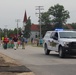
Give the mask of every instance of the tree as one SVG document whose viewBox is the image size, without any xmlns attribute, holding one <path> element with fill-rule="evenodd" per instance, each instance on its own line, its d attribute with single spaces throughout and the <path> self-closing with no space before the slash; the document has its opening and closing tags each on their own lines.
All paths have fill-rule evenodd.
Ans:
<svg viewBox="0 0 76 75">
<path fill-rule="evenodd" d="M 51 22 L 51 18 L 49 16 L 51 15 L 47 13 L 49 12 L 45 12 L 41 14 L 41 23 L 42 21 L 41 29 L 42 33 L 41 31 L 42 35 L 43 36 L 44 36 L 46 32 L 47 31 L 52 30 Z"/>
<path fill-rule="evenodd" d="M 67 10 L 65 10 L 63 6 L 58 4 L 55 5 L 50 7 L 48 11 L 48 13 L 54 17 L 52 20 L 52 21 L 55 25 L 55 28 L 62 28 L 63 27 L 63 23 L 66 23 L 68 18 L 70 18 L 69 13 Z"/>
<path fill-rule="evenodd" d="M 2 37 L 2 29 L 0 27 L 0 40 Z"/>
<path fill-rule="evenodd" d="M 24 37 L 29 38 L 31 33 L 31 22 L 30 17 L 29 17 L 26 23 L 25 29 L 24 32 Z"/>
<path fill-rule="evenodd" d="M 22 35 L 21 31 L 22 32 L 21 26 L 19 29 L 18 27 L 18 35 L 21 36 Z"/>
<path fill-rule="evenodd" d="M 58 4 L 55 5 L 50 7 L 47 12 L 42 13 L 41 16 L 41 22 L 42 22 L 41 26 L 43 37 L 45 35 L 46 31 L 53 30 L 56 28 L 62 28 L 64 26 L 62 25 L 66 23 L 68 18 L 70 18 L 69 13 L 67 10 L 65 10 L 63 6 Z"/>
<path fill-rule="evenodd" d="M 12 37 L 10 36 L 14 34 L 13 30 L 9 29 L 8 31 L 8 35 L 6 36 L 10 37 Z"/>
<path fill-rule="evenodd" d="M 15 28 L 13 32 L 14 32 L 14 35 L 17 35 L 17 28 Z"/>
<path fill-rule="evenodd" d="M 74 27 L 72 28 L 76 30 L 76 23 L 72 23 L 71 26 Z"/>
</svg>

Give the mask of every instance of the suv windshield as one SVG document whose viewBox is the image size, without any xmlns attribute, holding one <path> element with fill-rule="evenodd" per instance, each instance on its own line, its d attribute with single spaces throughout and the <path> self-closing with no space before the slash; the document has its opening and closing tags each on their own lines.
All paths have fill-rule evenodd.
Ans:
<svg viewBox="0 0 76 75">
<path fill-rule="evenodd" d="M 76 38 L 76 32 L 59 32 L 60 36 L 60 38 Z"/>
</svg>

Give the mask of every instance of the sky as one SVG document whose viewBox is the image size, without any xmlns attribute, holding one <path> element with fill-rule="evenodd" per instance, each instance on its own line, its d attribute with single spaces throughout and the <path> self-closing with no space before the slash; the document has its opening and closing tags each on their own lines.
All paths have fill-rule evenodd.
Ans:
<svg viewBox="0 0 76 75">
<path fill-rule="evenodd" d="M 41 12 L 46 12 L 50 7 L 55 5 L 58 4 L 63 5 L 66 11 L 67 9 L 70 13 L 70 15 L 69 13 L 70 17 L 67 21 L 67 23 L 76 23 L 76 15 L 75 17 L 76 13 L 76 7 L 75 9 L 76 5 L 76 0 L 0 0 L 0 28 L 4 29 L 5 28 L 9 29 L 13 29 L 17 27 L 17 21 L 16 23 L 17 19 L 19 19 L 18 26 L 18 27 L 22 27 L 23 25 L 23 21 L 25 10 L 27 14 L 27 18 L 28 17 L 30 16 L 32 24 L 33 23 L 38 24 L 38 14 L 35 14 L 39 12 L 39 11 L 35 9 L 38 8 L 35 6 L 43 6 L 43 9 L 45 10 L 41 10 Z"/>
</svg>

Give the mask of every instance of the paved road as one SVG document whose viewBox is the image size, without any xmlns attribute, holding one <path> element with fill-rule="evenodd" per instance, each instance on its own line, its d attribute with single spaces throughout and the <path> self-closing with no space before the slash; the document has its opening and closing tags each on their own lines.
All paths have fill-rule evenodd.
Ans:
<svg viewBox="0 0 76 75">
<path fill-rule="evenodd" d="M 44 51 L 43 48 L 39 47 L 26 46 L 26 49 L 24 50 L 23 51 L 20 47 L 18 50 L 10 49 L 5 50 L 0 47 L 0 52 L 5 54 L 6 55 L 7 55 L 14 59 L 18 61 L 22 64 L 26 66 L 32 70 L 36 75 L 76 75 L 76 57 L 68 57 L 64 59 L 61 59 L 59 58 L 57 53 L 53 52 L 49 53 L 51 54 L 47 56 L 48 55 L 44 55 Z"/>
</svg>

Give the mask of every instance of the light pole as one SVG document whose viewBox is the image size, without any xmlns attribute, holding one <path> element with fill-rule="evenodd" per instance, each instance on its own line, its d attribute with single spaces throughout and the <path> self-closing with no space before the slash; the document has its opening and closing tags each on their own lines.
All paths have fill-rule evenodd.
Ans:
<svg viewBox="0 0 76 75">
<path fill-rule="evenodd" d="M 17 25 L 17 38 L 18 36 L 18 24 L 20 21 L 20 19 L 16 19 Z"/>
</svg>

